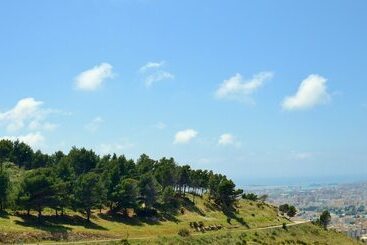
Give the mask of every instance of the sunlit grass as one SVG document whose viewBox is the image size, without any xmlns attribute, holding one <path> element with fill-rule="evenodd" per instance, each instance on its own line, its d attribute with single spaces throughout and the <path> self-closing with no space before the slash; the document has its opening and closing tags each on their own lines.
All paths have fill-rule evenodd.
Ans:
<svg viewBox="0 0 367 245">
<path fill-rule="evenodd" d="M 260 204 L 250 201 L 243 201 L 239 202 L 238 211 L 236 218 L 242 218 L 246 225 L 244 225 L 234 218 L 229 221 L 224 213 L 218 209 L 213 205 L 206 205 L 207 201 L 203 198 L 195 197 L 195 206 L 188 202 L 182 215 L 180 211 L 172 220 L 154 220 L 148 219 L 126 218 L 119 216 L 110 216 L 105 209 L 100 215 L 99 211 L 95 210 L 91 219 L 91 223 L 86 222 L 82 214 L 69 210 L 66 213 L 66 217 L 56 217 L 54 211 L 48 209 L 43 212 L 42 224 L 39 223 L 35 212 L 30 218 L 25 213 L 16 215 L 11 212 L 3 215 L 0 219 L 0 231 L 3 233 L 14 234 L 18 233 L 31 234 L 33 242 L 38 237 L 34 234 L 39 234 L 38 238 L 53 239 L 44 233 L 51 233 L 57 237 L 61 235 L 57 233 L 66 233 L 70 235 L 60 238 L 73 240 L 93 238 L 146 238 L 171 235 L 176 235 L 179 229 L 186 228 L 197 234 L 190 226 L 190 222 L 203 222 L 205 226 L 214 225 L 221 225 L 226 229 L 243 229 L 259 227 L 264 227 L 272 225 L 279 225 L 288 220 L 278 216 L 276 209 L 272 206 L 267 204 Z M 187 195 L 188 200 L 192 200 L 192 195 Z M 210 231 L 212 234 L 216 231 Z"/>
</svg>

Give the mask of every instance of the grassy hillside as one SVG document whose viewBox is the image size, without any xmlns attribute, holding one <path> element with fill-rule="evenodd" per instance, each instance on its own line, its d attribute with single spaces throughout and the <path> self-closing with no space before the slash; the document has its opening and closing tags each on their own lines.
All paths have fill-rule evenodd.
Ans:
<svg viewBox="0 0 367 245">
<path fill-rule="evenodd" d="M 238 208 L 238 213 L 229 220 L 227 216 L 213 206 L 206 204 L 204 199 L 196 197 L 195 206 L 188 200 L 186 200 L 184 211 L 176 216 L 167 216 L 161 220 L 141 220 L 134 218 L 124 218 L 120 216 L 111 216 L 105 213 L 94 212 L 92 221 L 89 225 L 80 214 L 69 211 L 65 217 L 57 217 L 51 214 L 51 210 L 45 217 L 42 225 L 38 224 L 36 216 L 28 217 L 24 214 L 12 215 L 8 213 L 2 213 L 0 217 L 0 242 L 12 243 L 48 241 L 69 241 L 117 239 L 113 241 L 100 242 L 96 244 L 121 244 L 124 240 L 132 244 L 331 244 L 359 244 L 340 233 L 333 231 L 326 231 L 311 224 L 303 224 L 291 226 L 289 221 L 282 217 L 278 216 L 276 208 L 270 205 L 249 201 L 241 201 Z M 199 232 L 190 227 L 190 222 L 201 222 L 206 226 L 220 225 L 224 227 L 218 231 L 211 231 Z M 176 234 L 182 228 L 188 229 L 191 234 L 187 237 L 181 237 Z M 288 223 L 287 231 L 280 226 L 284 223 Z M 279 226 L 270 228 L 272 226 Z"/>
<path fill-rule="evenodd" d="M 310 224 L 291 226 L 290 221 L 278 215 L 277 208 L 265 203 L 242 200 L 238 203 L 236 213 L 224 214 L 219 208 L 204 198 L 187 194 L 185 198 L 180 199 L 183 208 L 176 213 L 162 213 L 159 219 L 139 219 L 134 216 L 129 218 L 119 215 L 111 215 L 104 209 L 101 214 L 98 210 L 94 210 L 90 224 L 85 219 L 85 215 L 68 210 L 65 216 L 56 216 L 53 210 L 44 210 L 41 224 L 34 212 L 29 216 L 22 212 L 14 212 L 10 210 L 0 213 L 0 243 L 34 243 L 52 241 L 83 241 L 98 240 L 98 244 L 119 244 L 123 241 L 127 241 L 132 244 L 267 244 L 359 244 L 339 233 L 332 231 L 327 231 Z M 17 183 L 24 171 L 11 164 L 6 164 L 13 182 Z M 177 235 L 178 231 L 183 229 L 189 230 L 190 235 L 184 238 Z M 193 222 L 202 224 L 206 229 L 198 229 L 193 227 Z M 289 224 L 287 231 L 281 227 L 283 223 Z M 210 230 L 209 227 L 222 227 L 218 230 Z M 13 187 L 17 188 L 18 184 Z M 101 240 L 109 240 L 104 242 Z"/>
<path fill-rule="evenodd" d="M 69 211 L 65 217 L 56 217 L 50 210 L 46 211 L 43 219 L 43 223 L 39 224 L 35 213 L 30 217 L 22 213 L 17 214 L 10 212 L 1 214 L 0 219 L 0 242 L 34 242 L 42 240 L 73 240 L 117 238 L 144 238 L 154 237 L 162 235 L 176 235 L 181 228 L 185 228 L 190 230 L 194 233 L 200 233 L 189 227 L 191 222 L 203 222 L 205 226 L 215 225 L 223 227 L 222 230 L 230 230 L 255 228 L 281 224 L 288 221 L 283 218 L 278 216 L 276 208 L 270 205 L 258 203 L 250 201 L 241 201 L 238 207 L 238 212 L 229 219 L 225 214 L 212 205 L 208 205 L 204 199 L 197 197 L 195 199 L 195 205 L 191 202 L 192 196 L 188 195 L 188 198 L 184 202 L 184 209 L 175 215 L 166 215 L 160 219 L 147 219 L 127 218 L 120 216 L 112 216 L 104 212 L 95 211 L 92 217 L 91 223 L 87 223 L 81 214 Z M 209 233 L 214 233 L 217 231 L 210 231 Z"/>
<path fill-rule="evenodd" d="M 281 244 L 299 244 L 304 245 L 308 244 L 319 245 L 353 245 L 362 244 L 351 239 L 336 231 L 326 231 L 323 229 L 309 223 L 289 227 L 286 231 L 282 228 L 276 228 L 260 230 L 234 231 L 229 232 L 227 231 L 218 232 L 215 234 L 192 235 L 184 238 L 179 236 L 171 237 L 161 237 L 157 239 L 146 240 L 144 241 L 135 240 L 130 241 L 130 244 L 205 244 L 260 244 L 266 245 Z"/>
</svg>

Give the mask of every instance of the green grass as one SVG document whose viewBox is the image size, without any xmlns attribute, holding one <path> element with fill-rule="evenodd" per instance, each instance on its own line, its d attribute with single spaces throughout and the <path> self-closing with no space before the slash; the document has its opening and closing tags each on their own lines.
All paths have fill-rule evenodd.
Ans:
<svg viewBox="0 0 367 245">
<path fill-rule="evenodd" d="M 213 225 L 222 225 L 227 230 L 243 229 L 278 225 L 289 221 L 277 215 L 276 207 L 266 204 L 260 204 L 250 201 L 241 201 L 238 207 L 238 211 L 231 219 L 229 224 L 227 221 L 227 216 L 220 211 L 213 205 L 208 205 L 204 199 L 196 197 L 194 206 L 191 201 L 186 200 L 184 206 L 184 214 L 178 213 L 177 216 L 166 216 L 164 220 L 148 220 L 133 218 L 125 218 L 121 216 L 112 216 L 104 212 L 100 215 L 98 211 L 94 212 L 90 223 L 86 222 L 83 215 L 68 210 L 66 217 L 56 217 L 51 210 L 45 210 L 42 224 L 39 224 L 34 212 L 30 217 L 24 214 L 13 215 L 11 212 L 0 214 L 0 242 L 35 242 L 45 240 L 70 240 L 72 241 L 90 239 L 121 238 L 144 238 L 155 237 L 165 235 L 176 235 L 179 229 L 185 228 L 190 229 L 189 223 L 202 221 L 206 226 Z M 188 198 L 192 201 L 192 196 L 188 194 Z"/>
<path fill-rule="evenodd" d="M 286 219 L 277 215 L 277 209 L 269 204 L 250 201 L 240 201 L 235 214 L 228 224 L 228 217 L 213 205 L 208 205 L 206 199 L 195 197 L 195 205 L 188 199 L 184 200 L 184 214 L 179 213 L 175 216 L 167 216 L 161 220 L 148 220 L 109 215 L 105 212 L 99 214 L 98 210 L 94 212 L 90 223 L 86 222 L 84 216 L 68 210 L 66 217 L 56 217 L 51 210 L 45 210 L 43 220 L 40 225 L 34 212 L 30 217 L 24 214 L 0 213 L 0 243 L 21 243 L 25 242 L 34 243 L 52 241 L 82 241 L 112 239 L 118 239 L 113 242 L 99 242 L 93 244 L 123 244 L 122 240 L 126 240 L 131 244 L 264 244 L 359 244 L 340 233 L 333 231 L 326 231 L 311 224 L 305 224 L 294 226 L 289 226 L 287 231 L 281 228 L 271 228 L 256 230 L 261 228 L 291 223 Z M 223 229 L 216 231 L 196 232 L 188 223 L 202 221 L 205 226 L 214 225 L 222 225 Z M 178 231 L 183 228 L 190 230 L 190 236 L 184 238 L 177 235 Z M 188 195 L 191 201 L 193 196 Z"/>
<path fill-rule="evenodd" d="M 286 244 L 297 244 L 304 245 L 308 244 L 317 245 L 356 245 L 361 243 L 355 240 L 353 240 L 338 232 L 331 230 L 327 231 L 309 223 L 308 223 L 290 227 L 286 230 L 279 228 L 275 228 L 263 230 L 235 231 L 223 231 L 212 234 L 193 235 L 185 238 L 177 236 L 171 237 L 162 237 L 154 239 L 141 241 L 135 240 L 130 240 L 129 244 L 138 244 L 142 245 L 147 244 L 216 244 L 221 244 L 225 245 L 236 244 L 261 244 L 265 245 Z"/>
<path fill-rule="evenodd" d="M 327 231 L 317 226 L 307 223 L 290 227 L 286 230 L 279 228 L 273 228 L 261 230 L 255 230 L 239 231 L 239 230 L 211 232 L 203 233 L 194 233 L 187 237 L 181 237 L 177 235 L 167 236 L 160 236 L 155 238 L 143 239 L 120 239 L 115 241 L 105 242 L 96 242 L 92 244 L 109 245 L 126 244 L 137 245 L 160 244 L 177 245 L 186 245 L 190 244 L 194 245 L 205 244 L 229 245 L 234 244 L 251 244 L 274 245 L 280 244 L 319 245 L 361 245 L 362 243 L 347 237 L 340 233 L 332 230 Z M 79 245 L 90 244 L 89 242 L 87 243 L 76 243 Z"/>
</svg>

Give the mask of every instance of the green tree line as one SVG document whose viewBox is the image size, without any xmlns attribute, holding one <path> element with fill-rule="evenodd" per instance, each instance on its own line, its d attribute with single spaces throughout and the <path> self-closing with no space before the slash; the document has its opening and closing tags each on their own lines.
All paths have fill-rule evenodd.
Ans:
<svg viewBox="0 0 367 245">
<path fill-rule="evenodd" d="M 107 209 L 111 212 L 127 215 L 127 209 L 133 209 L 137 215 L 141 216 L 154 214 L 159 210 L 165 210 L 178 209 L 180 204 L 179 200 L 189 193 L 194 197 L 207 193 L 210 200 L 223 209 L 233 209 L 233 205 L 243 192 L 241 189 L 236 189 L 234 182 L 225 176 L 207 170 L 193 169 L 188 165 L 180 165 L 172 158 L 163 158 L 159 160 L 155 160 L 144 154 L 135 161 L 127 158 L 123 155 L 107 155 L 99 156 L 92 150 L 74 147 L 66 154 L 60 151 L 50 155 L 32 149 L 29 145 L 18 141 L 0 140 L 0 209 L 11 208 L 15 210 L 22 210 L 27 212 L 36 211 L 41 219 L 43 209 L 48 208 L 53 209 L 57 215 L 64 215 L 65 210 L 70 209 L 80 211 L 85 214 L 88 221 L 93 210 Z M 11 175 L 10 171 L 6 164 L 16 166 L 24 172 L 16 178 Z"/>
</svg>

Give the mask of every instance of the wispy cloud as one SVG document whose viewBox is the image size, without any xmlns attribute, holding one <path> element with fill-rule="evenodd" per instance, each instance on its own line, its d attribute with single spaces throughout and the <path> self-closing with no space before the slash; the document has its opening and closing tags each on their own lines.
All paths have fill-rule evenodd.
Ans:
<svg viewBox="0 0 367 245">
<path fill-rule="evenodd" d="M 141 67 L 139 70 L 141 73 L 145 73 L 146 72 L 150 69 L 157 69 L 162 67 L 163 65 L 164 67 L 165 61 L 161 61 L 159 62 L 149 62 Z"/>
<path fill-rule="evenodd" d="M 159 122 L 155 124 L 154 127 L 161 130 L 165 129 L 167 126 L 166 124 L 162 122 Z"/>
<path fill-rule="evenodd" d="M 170 79 L 174 79 L 174 75 L 168 72 L 164 71 L 158 71 L 150 75 L 148 75 L 145 79 L 145 84 L 148 88 L 149 87 L 154 83 L 165 80 Z"/>
<path fill-rule="evenodd" d="M 253 102 L 251 95 L 262 86 L 265 81 L 270 80 L 273 76 L 273 72 L 260 72 L 262 73 L 255 74 L 252 78 L 248 80 L 244 80 L 241 74 L 238 73 L 226 80 L 225 79 L 216 91 L 215 95 L 217 99 L 224 99 L 235 100 L 243 102 Z"/>
<path fill-rule="evenodd" d="M 295 95 L 289 96 L 284 99 L 282 105 L 283 109 L 288 110 L 293 110 L 308 109 L 318 105 L 327 103 L 331 98 L 330 94 L 328 93 L 326 84 L 327 80 L 323 77 L 319 75 L 315 74 L 310 74 L 306 79 L 302 81 Z"/>
<path fill-rule="evenodd" d="M 33 131 L 39 130 L 46 131 L 54 131 L 59 125 L 54 123 L 46 122 L 41 122 L 34 120 L 36 121 L 32 121 L 29 125 L 29 129 Z"/>
<path fill-rule="evenodd" d="M 227 133 L 223 134 L 219 137 L 218 144 L 222 145 L 226 145 L 233 144 L 234 142 L 234 137 L 230 134 Z"/>
<path fill-rule="evenodd" d="M 101 87 L 104 82 L 108 79 L 114 77 L 114 73 L 112 72 L 113 66 L 107 63 L 103 63 L 101 64 L 96 66 L 88 70 L 81 72 L 75 79 L 75 83 L 76 89 L 84 91 L 94 91 Z"/>
<path fill-rule="evenodd" d="M 4 112 L 0 112 L 0 124 L 5 124 L 7 131 L 14 132 L 26 127 L 31 130 L 45 130 L 50 131 L 55 129 L 58 125 L 45 121 L 48 115 L 55 112 L 55 110 L 47 109 L 43 108 L 44 102 L 35 99 L 30 97 L 19 100 L 14 107 L 9 110 Z"/>
<path fill-rule="evenodd" d="M 198 132 L 193 129 L 185 129 L 187 130 L 178 131 L 175 135 L 174 140 L 174 144 L 184 144 L 189 142 L 198 135 Z"/>
<path fill-rule="evenodd" d="M 85 129 L 90 132 L 94 133 L 95 132 L 99 129 L 101 125 L 104 121 L 101 117 L 97 117 L 95 118 L 91 121 L 85 125 Z"/>
<path fill-rule="evenodd" d="M 224 134 L 223 134 L 219 137 L 218 144 L 223 145 L 225 145 L 234 144 L 235 140 L 234 136 L 230 134 L 226 133 Z"/>
<path fill-rule="evenodd" d="M 98 152 L 99 152 L 102 154 L 107 154 L 120 153 L 124 153 L 124 151 L 133 147 L 134 147 L 134 144 L 127 139 L 121 139 L 121 140 L 111 143 L 104 143 L 99 146 Z"/>
<path fill-rule="evenodd" d="M 241 144 L 236 138 L 236 137 L 229 133 L 225 133 L 221 135 L 220 136 L 218 140 L 218 144 L 222 146 L 232 145 L 240 148 Z"/>
<path fill-rule="evenodd" d="M 39 132 L 34 132 L 36 133 L 30 133 L 25 135 L 13 136 L 6 136 L 0 137 L 0 139 L 6 139 L 14 141 L 18 140 L 27 144 L 34 148 L 38 148 L 42 146 L 45 141 L 45 137 Z"/>
<path fill-rule="evenodd" d="M 171 73 L 163 69 L 166 63 L 163 61 L 160 62 L 149 62 L 141 67 L 139 71 L 143 76 L 145 86 L 148 87 L 152 86 L 155 83 L 165 80 L 170 80 L 175 78 L 175 76 Z"/>
</svg>

